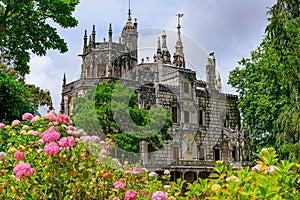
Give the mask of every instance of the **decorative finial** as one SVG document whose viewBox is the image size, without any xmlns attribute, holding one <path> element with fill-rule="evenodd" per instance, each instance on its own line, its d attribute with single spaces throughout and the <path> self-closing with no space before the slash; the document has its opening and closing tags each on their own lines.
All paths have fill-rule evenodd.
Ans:
<svg viewBox="0 0 300 200">
<path fill-rule="evenodd" d="M 180 13 L 176 15 L 178 18 L 178 26 L 177 27 L 179 31 L 181 27 L 180 24 L 180 18 L 183 17 L 184 13 Z"/>
<path fill-rule="evenodd" d="M 128 21 L 131 21 L 131 13 L 130 4 L 130 0 L 129 0 L 129 4 L 128 15 Z"/>
</svg>

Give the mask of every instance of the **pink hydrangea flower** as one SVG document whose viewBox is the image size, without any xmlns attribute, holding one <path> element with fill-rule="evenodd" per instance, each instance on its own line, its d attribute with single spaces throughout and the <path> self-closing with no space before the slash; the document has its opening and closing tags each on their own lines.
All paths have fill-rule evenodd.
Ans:
<svg viewBox="0 0 300 200">
<path fill-rule="evenodd" d="M 143 194 L 143 195 L 151 197 L 153 195 L 151 193 L 147 193 L 145 190 L 141 190 L 138 192 Z"/>
<path fill-rule="evenodd" d="M 169 170 L 165 170 L 164 173 L 164 174 L 169 175 L 170 173 L 170 171 Z"/>
<path fill-rule="evenodd" d="M 169 185 L 164 185 L 164 188 L 168 189 L 172 187 Z"/>
<path fill-rule="evenodd" d="M 29 121 L 32 123 L 34 123 L 40 119 L 40 117 L 39 116 L 35 116 Z"/>
<path fill-rule="evenodd" d="M 126 184 L 121 181 L 117 181 L 113 184 L 114 188 L 126 189 L 124 188 L 126 188 Z"/>
<path fill-rule="evenodd" d="M 5 124 L 4 123 L 0 123 L 0 129 L 5 128 Z"/>
<path fill-rule="evenodd" d="M 20 124 L 21 124 L 19 120 L 13 120 L 12 123 L 12 127 L 16 126 L 20 126 Z"/>
<path fill-rule="evenodd" d="M 167 194 L 165 192 L 161 191 L 159 191 L 155 192 L 152 196 L 152 200 L 168 200 L 169 199 Z"/>
<path fill-rule="evenodd" d="M 280 169 L 276 166 L 274 165 L 271 166 L 269 166 L 269 168 L 265 171 L 272 173 L 273 173 L 278 170 Z"/>
<path fill-rule="evenodd" d="M 37 153 L 41 153 L 43 150 L 44 149 L 39 149 L 38 148 Z"/>
<path fill-rule="evenodd" d="M 30 113 L 25 113 L 24 115 L 23 113 L 22 120 L 25 120 L 30 121 L 33 117 L 34 116 Z"/>
<path fill-rule="evenodd" d="M 149 176 L 156 176 L 157 174 L 157 173 L 152 171 L 152 172 L 149 173 Z"/>
<path fill-rule="evenodd" d="M 34 131 L 33 130 L 32 135 L 37 136 L 40 134 L 38 131 Z"/>
<path fill-rule="evenodd" d="M 17 178 L 17 179 L 21 179 L 24 176 L 30 176 L 35 170 L 36 169 L 32 168 L 30 164 L 22 162 L 19 162 L 15 167 L 13 170 Z"/>
<path fill-rule="evenodd" d="M 112 161 L 117 163 L 120 168 L 122 165 L 118 159 L 116 158 L 112 158 Z"/>
<path fill-rule="evenodd" d="M 133 174 L 138 174 L 147 172 L 148 171 L 144 168 L 136 168 L 135 170 L 134 168 Z"/>
<path fill-rule="evenodd" d="M 99 154 L 101 155 L 99 156 L 106 156 L 107 152 L 108 153 L 106 149 L 101 149 Z"/>
<path fill-rule="evenodd" d="M 54 111 L 50 111 L 50 112 L 46 114 L 45 118 L 49 120 L 50 121 L 55 121 L 56 120 L 56 116 Z"/>
<path fill-rule="evenodd" d="M 20 151 L 16 151 L 14 154 L 14 158 L 18 160 L 23 160 L 24 158 L 24 153 Z"/>
<path fill-rule="evenodd" d="M 6 161 L 9 161 L 7 154 L 4 152 L 0 152 L 0 160 L 3 159 Z"/>
<path fill-rule="evenodd" d="M 47 155 L 50 156 L 54 154 L 56 154 L 60 152 L 60 149 L 58 145 L 56 144 L 58 143 L 52 142 L 49 143 L 44 146 L 44 150 Z"/>
<path fill-rule="evenodd" d="M 68 136 L 70 137 L 64 137 L 60 139 L 59 144 L 61 147 L 65 148 L 69 147 L 73 147 L 75 143 L 74 137 L 72 136 Z"/>
<path fill-rule="evenodd" d="M 129 190 L 125 193 L 124 200 L 136 200 L 136 199 L 138 192 L 137 192 L 134 190 Z"/>
<path fill-rule="evenodd" d="M 59 114 L 56 116 L 56 120 L 54 121 L 61 123 L 72 124 L 72 122 L 69 116 L 65 114 Z"/>
<path fill-rule="evenodd" d="M 49 127 L 46 131 L 42 133 L 42 138 L 44 142 L 50 142 L 52 141 L 57 140 L 61 137 L 60 136 L 59 132 L 55 130 L 54 126 L 50 126 L 52 127 Z"/>
</svg>

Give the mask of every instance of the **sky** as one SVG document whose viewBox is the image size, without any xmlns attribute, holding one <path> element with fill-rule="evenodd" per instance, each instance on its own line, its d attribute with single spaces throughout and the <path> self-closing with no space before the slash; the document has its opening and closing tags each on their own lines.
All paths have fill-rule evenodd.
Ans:
<svg viewBox="0 0 300 200">
<path fill-rule="evenodd" d="M 158 38 L 164 29 L 167 34 L 167 46 L 172 56 L 174 52 L 177 35 L 177 19 L 176 14 L 181 13 L 185 13 L 181 20 L 181 30 L 184 52 L 187 65 L 186 67 L 196 71 L 198 78 L 205 80 L 205 68 L 206 58 L 210 52 L 214 52 L 217 64 L 216 71 L 221 74 L 222 82 L 222 91 L 228 93 L 235 93 L 235 90 L 227 84 L 229 72 L 238 66 L 238 61 L 245 57 L 249 57 L 251 51 L 255 49 L 260 43 L 263 38 L 265 28 L 267 24 L 267 10 L 276 2 L 274 0 L 182 0 L 131 0 L 130 6 L 132 13 L 132 17 L 138 19 L 139 45 L 139 63 L 142 57 L 148 56 L 151 62 L 157 46 L 157 36 Z M 118 42 L 118 37 L 127 20 L 127 16 L 129 4 L 127 0 L 81 0 L 73 15 L 78 19 L 79 23 L 77 27 L 69 29 L 62 29 L 57 26 L 59 35 L 67 42 L 69 50 L 67 53 L 61 54 L 57 51 L 49 50 L 46 56 L 39 57 L 35 55 L 31 56 L 30 66 L 31 73 L 26 76 L 26 81 L 51 92 L 54 107 L 56 112 L 60 112 L 60 106 L 63 74 L 66 73 L 67 83 L 77 80 L 80 75 L 81 59 L 78 55 L 82 53 L 83 43 L 83 36 L 85 28 L 91 35 L 92 25 L 96 25 L 96 38 L 97 42 L 103 41 L 103 38 L 108 38 L 108 31 L 109 23 L 112 23 L 113 35 L 114 41 Z"/>
</svg>

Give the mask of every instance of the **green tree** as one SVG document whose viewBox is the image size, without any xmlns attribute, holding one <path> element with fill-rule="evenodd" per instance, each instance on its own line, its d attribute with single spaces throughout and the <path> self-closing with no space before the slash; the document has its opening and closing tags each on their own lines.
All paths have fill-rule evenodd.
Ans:
<svg viewBox="0 0 300 200">
<path fill-rule="evenodd" d="M 8 74 L 4 73 L 0 70 L 0 100 L 1 104 L 0 109 L 0 121 L 6 120 L 7 121 L 11 121 L 15 119 L 20 119 L 20 118 L 24 113 L 28 112 L 32 113 L 36 111 L 36 108 L 30 103 L 33 102 L 33 96 L 25 86 L 16 78 Z"/>
<path fill-rule="evenodd" d="M 163 147 L 163 140 L 171 140 L 172 138 L 170 134 L 168 134 L 168 128 L 172 126 L 173 122 L 172 121 L 170 112 L 159 107 L 153 108 L 149 110 L 137 109 L 137 94 L 135 94 L 132 88 L 123 84 L 117 83 L 102 83 L 95 91 L 94 103 L 96 111 L 96 115 L 103 135 L 112 137 L 117 147 L 129 152 L 139 153 L 140 149 L 139 143 L 142 141 L 146 141 L 152 144 L 154 150 L 158 149 Z M 86 123 L 82 117 L 80 120 L 80 113 L 85 113 L 84 116 L 88 116 L 88 119 L 92 118 L 92 125 L 95 121 L 93 111 L 91 111 L 91 101 L 90 92 L 88 92 L 86 99 L 82 97 L 77 100 L 75 100 L 76 104 L 73 111 L 76 125 L 79 121 L 83 122 L 84 129 L 90 123 Z M 116 115 L 116 111 L 121 111 L 121 112 Z M 130 120 L 125 116 L 128 114 Z M 117 94 L 115 90 L 118 87 Z M 119 99 L 116 102 L 114 98 Z M 160 127 L 158 131 L 156 127 Z"/>
<path fill-rule="evenodd" d="M 104 135 L 101 135 L 101 132 L 99 120 L 97 118 L 95 106 L 95 92 L 97 87 L 95 86 L 88 90 L 85 96 L 81 96 L 75 99 L 74 102 L 74 107 L 72 111 L 73 116 L 74 120 L 74 123 L 77 128 L 84 129 L 85 132 L 89 135 L 96 135 L 101 136 L 102 139 Z"/>
<path fill-rule="evenodd" d="M 230 74 L 229 83 L 236 88 L 240 95 L 239 102 L 239 107 L 242 114 L 244 126 L 250 128 L 253 141 L 253 150 L 257 152 L 263 147 L 272 146 L 278 149 L 278 152 L 281 157 L 299 161 L 300 155 L 300 103 L 299 99 L 300 91 L 300 20 L 299 1 L 295 0 L 278 0 L 275 5 L 270 8 L 268 12 L 270 16 L 268 25 L 265 30 L 265 36 L 257 49 L 252 52 L 250 58 L 243 58 L 239 63 L 243 67 L 234 69 Z"/>
<path fill-rule="evenodd" d="M 59 36 L 55 27 L 50 25 L 52 22 L 57 24 L 63 28 L 75 27 L 78 22 L 72 15 L 72 13 L 79 2 L 78 0 L 50 0 L 52 1 L 44 0 L 2 0 L 0 3 L 0 61 L 3 63 L 19 72 L 21 76 L 29 73 L 29 68 L 28 64 L 30 59 L 30 52 L 40 56 L 45 55 L 47 50 L 52 49 L 56 49 L 63 53 L 67 51 L 67 45 L 63 39 Z"/>
</svg>

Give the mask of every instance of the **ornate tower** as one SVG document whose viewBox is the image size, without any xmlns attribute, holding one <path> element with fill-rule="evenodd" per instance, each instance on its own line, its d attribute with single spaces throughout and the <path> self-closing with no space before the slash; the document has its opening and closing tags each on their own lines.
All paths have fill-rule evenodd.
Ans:
<svg viewBox="0 0 300 200">
<path fill-rule="evenodd" d="M 131 12 L 130 8 L 129 6 L 128 17 L 127 21 L 123 29 L 121 35 L 121 43 L 125 45 L 127 49 L 126 48 L 126 53 L 127 53 L 130 59 L 128 69 L 132 69 L 132 68 L 136 67 L 137 63 L 138 54 L 137 45 L 138 34 L 137 29 L 137 21 L 136 17 L 134 23 L 132 23 Z"/>
</svg>

